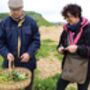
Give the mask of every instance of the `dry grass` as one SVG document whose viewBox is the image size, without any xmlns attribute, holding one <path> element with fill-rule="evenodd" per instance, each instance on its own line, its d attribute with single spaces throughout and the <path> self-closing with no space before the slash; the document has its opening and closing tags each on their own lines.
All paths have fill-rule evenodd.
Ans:
<svg viewBox="0 0 90 90">
<path fill-rule="evenodd" d="M 53 41 L 58 42 L 59 40 L 60 35 L 62 31 L 62 26 L 57 26 L 47 27 L 44 26 L 40 27 L 41 40 L 49 39 Z"/>
<path fill-rule="evenodd" d="M 60 61 L 56 58 L 55 57 L 55 56 L 51 54 L 53 52 L 50 52 L 49 56 L 47 57 L 41 58 L 37 63 L 37 69 L 38 67 L 40 77 L 45 78 L 56 75 L 58 73 L 60 73 L 61 69 L 60 68 L 61 64 L 60 66 Z M 62 26 L 51 26 L 47 27 L 43 26 L 39 28 L 41 36 L 41 41 L 45 40 L 49 40 L 54 41 L 54 43 L 58 44 L 59 38 L 62 31 Z"/>
<path fill-rule="evenodd" d="M 49 77 L 51 77 L 57 74 L 58 72 L 59 74 L 61 70 L 60 69 L 60 64 L 59 60 L 56 60 L 56 58 L 52 58 L 48 57 L 49 58 L 44 58 L 39 60 L 37 63 L 38 67 L 37 67 L 40 73 L 40 77 L 42 77 L 42 79 Z"/>
</svg>

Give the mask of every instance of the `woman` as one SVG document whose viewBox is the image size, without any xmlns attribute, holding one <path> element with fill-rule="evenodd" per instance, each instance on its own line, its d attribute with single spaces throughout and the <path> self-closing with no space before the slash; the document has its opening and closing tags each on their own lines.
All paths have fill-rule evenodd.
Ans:
<svg viewBox="0 0 90 90">
<path fill-rule="evenodd" d="M 76 54 L 82 58 L 83 58 L 87 59 L 89 63 L 90 63 L 90 59 L 89 61 L 90 55 L 90 24 L 87 19 L 83 18 L 81 14 L 82 11 L 80 6 L 79 6 L 75 4 L 70 4 L 68 5 L 63 8 L 62 15 L 67 22 L 68 23 L 64 25 L 64 29 L 60 38 L 59 44 L 58 47 L 58 52 L 63 54 L 64 56 L 62 64 L 62 73 L 64 72 L 63 71 L 63 69 L 66 61 L 67 55 L 68 53 L 72 54 Z M 81 84 L 77 82 L 74 82 L 78 84 L 77 85 L 78 90 L 88 90 L 89 82 L 89 73 L 90 73 L 89 69 L 88 69 L 90 66 L 90 64 L 89 65 L 88 63 L 88 68 L 87 68 L 88 70 L 87 76 L 85 82 Z M 62 78 L 62 76 L 63 74 L 62 75 L 57 84 L 57 90 L 65 90 L 65 89 L 70 82 L 71 84 L 71 81 L 67 80 Z M 70 39 L 69 37 L 70 35 Z"/>
</svg>

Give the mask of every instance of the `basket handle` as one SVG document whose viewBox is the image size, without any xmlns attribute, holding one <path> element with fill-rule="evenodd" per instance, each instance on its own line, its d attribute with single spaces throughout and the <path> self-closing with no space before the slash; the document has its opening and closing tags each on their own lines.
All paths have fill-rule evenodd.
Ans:
<svg viewBox="0 0 90 90">
<path fill-rule="evenodd" d="M 9 60 L 8 67 L 9 70 L 11 71 L 15 66 L 14 65 L 14 61 Z"/>
</svg>

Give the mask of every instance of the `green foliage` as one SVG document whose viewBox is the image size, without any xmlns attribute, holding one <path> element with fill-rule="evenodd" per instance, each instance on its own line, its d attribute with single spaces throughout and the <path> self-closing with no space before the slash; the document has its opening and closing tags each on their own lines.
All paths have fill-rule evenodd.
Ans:
<svg viewBox="0 0 90 90">
<path fill-rule="evenodd" d="M 29 15 L 32 16 L 34 18 L 38 24 L 40 26 L 44 25 L 45 26 L 49 26 L 54 24 L 52 23 L 51 23 L 44 19 L 41 14 L 31 11 L 32 12 L 26 12 L 28 16 Z"/>
<path fill-rule="evenodd" d="M 2 69 L 2 63 L 4 58 L 0 55 L 0 69 Z"/>
<path fill-rule="evenodd" d="M 23 81 L 27 79 L 27 75 L 23 72 L 24 73 L 17 72 L 19 71 L 12 70 L 11 72 L 7 72 L 6 74 L 6 72 L 2 73 L 0 73 L 0 83 L 4 83 L 13 82 L 11 83 L 16 82 Z"/>
<path fill-rule="evenodd" d="M 58 75 L 60 74 L 56 75 L 53 77 L 49 77 L 45 79 L 42 79 L 38 77 L 35 78 L 34 83 L 35 81 L 33 88 L 33 90 L 55 90 L 56 88 L 56 84 L 58 79 L 60 75 Z"/>
<path fill-rule="evenodd" d="M 0 15 L 0 19 L 2 19 L 8 16 L 8 13 L 1 13 Z"/>
<path fill-rule="evenodd" d="M 11 78 L 11 80 L 16 81 L 22 81 L 27 79 L 27 77 L 25 73 L 21 73 L 17 71 L 13 70 L 10 74 L 9 78 L 10 76 Z"/>
<path fill-rule="evenodd" d="M 62 76 L 59 74 L 56 75 L 52 77 L 49 77 L 45 79 L 41 79 L 38 75 L 36 75 L 34 81 L 33 90 L 56 90 L 58 79 Z M 71 85 L 73 86 L 69 85 L 65 90 L 76 90 L 75 86 Z"/>
<path fill-rule="evenodd" d="M 45 39 L 47 40 L 43 40 L 41 43 L 41 47 L 36 56 L 39 61 L 40 58 L 44 58 L 49 56 L 52 55 L 58 59 L 61 60 L 63 56 L 57 52 L 56 46 L 57 47 L 56 43 L 50 40 L 51 39 Z"/>
<path fill-rule="evenodd" d="M 33 17 L 34 20 L 35 18 L 35 20 L 39 26 L 48 26 L 55 25 L 53 23 L 49 22 L 42 17 L 43 16 L 38 13 L 30 11 L 28 11 L 24 13 L 26 13 L 26 14 Z M 0 15 L 0 19 L 2 19 L 6 17 L 7 15 L 8 17 L 8 13 L 1 13 Z"/>
<path fill-rule="evenodd" d="M 70 86 L 65 89 L 67 90 L 77 90 L 74 86 Z"/>
</svg>

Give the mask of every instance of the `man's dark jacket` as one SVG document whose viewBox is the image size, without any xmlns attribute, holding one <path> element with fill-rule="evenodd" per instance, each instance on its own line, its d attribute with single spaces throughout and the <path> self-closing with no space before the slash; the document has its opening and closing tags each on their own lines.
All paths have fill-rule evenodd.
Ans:
<svg viewBox="0 0 90 90">
<path fill-rule="evenodd" d="M 40 45 L 40 35 L 38 29 L 38 27 L 35 21 L 30 17 L 26 15 L 25 18 L 24 22 L 23 22 L 21 27 L 18 26 L 18 22 L 17 22 L 10 17 L 10 16 L 5 19 L 2 22 L 1 20 L 0 27 L 0 53 L 3 57 L 4 56 L 5 59 L 3 65 L 4 67 L 8 67 L 8 60 L 6 60 L 7 55 L 8 53 L 12 53 L 15 57 L 14 64 L 15 62 L 15 66 L 25 67 L 31 69 L 31 70 L 35 69 L 36 65 L 36 60 L 35 55 L 37 50 L 39 49 Z M 21 62 L 18 56 L 18 35 L 19 35 L 21 39 L 21 43 L 20 54 L 21 55 L 26 52 L 29 53 L 29 54 L 31 58 L 29 61 L 30 62 L 25 63 L 21 63 Z"/>
</svg>

